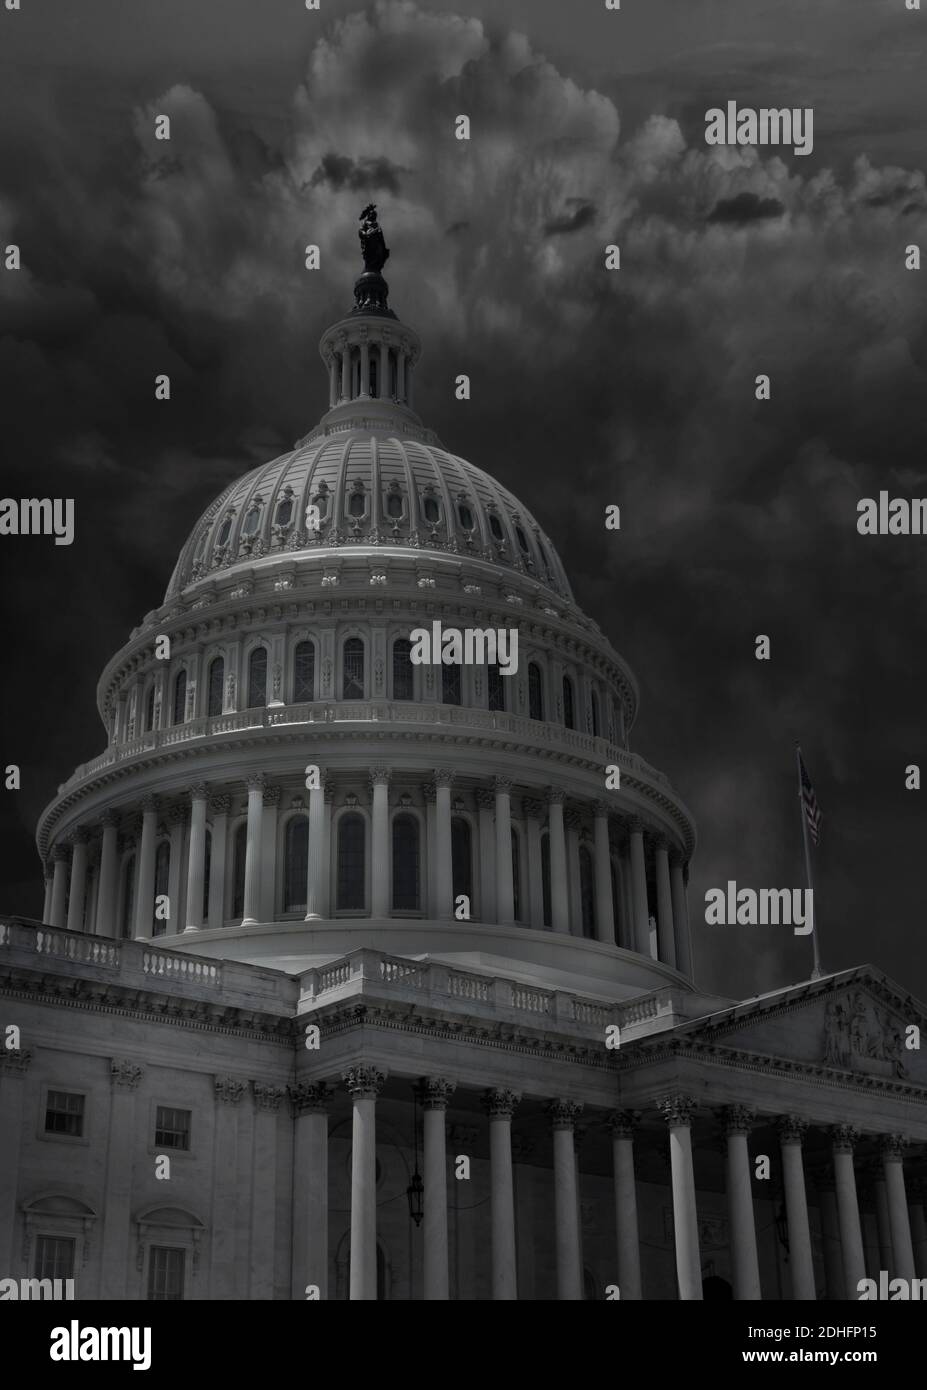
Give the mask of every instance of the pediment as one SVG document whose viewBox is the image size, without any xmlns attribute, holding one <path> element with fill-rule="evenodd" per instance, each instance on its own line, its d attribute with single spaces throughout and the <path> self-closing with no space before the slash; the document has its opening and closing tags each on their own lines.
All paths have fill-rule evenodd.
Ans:
<svg viewBox="0 0 927 1390">
<path fill-rule="evenodd" d="M 676 1032 L 681 1041 L 698 1041 L 749 1054 L 767 1056 L 887 1082 L 927 1087 L 927 1013 L 922 1005 L 869 967 L 797 986 L 744 1003 L 684 1026 Z"/>
</svg>

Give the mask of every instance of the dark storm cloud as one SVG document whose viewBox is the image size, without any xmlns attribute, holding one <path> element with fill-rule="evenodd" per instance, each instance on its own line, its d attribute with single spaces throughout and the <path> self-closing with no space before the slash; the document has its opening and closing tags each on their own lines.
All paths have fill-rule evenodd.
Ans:
<svg viewBox="0 0 927 1390">
<path fill-rule="evenodd" d="M 568 234 L 582 230 L 595 222 L 596 208 L 594 204 L 577 199 L 569 199 L 571 203 L 578 204 L 572 213 L 563 217 L 550 220 L 544 224 L 544 236 L 550 236 Z"/>
<path fill-rule="evenodd" d="M 923 172 L 859 155 L 839 170 L 816 160 L 739 148 L 707 149 L 700 129 L 651 106 L 622 134 L 617 102 L 560 71 L 517 34 L 488 35 L 477 19 L 386 3 L 323 31 L 274 139 L 245 133 L 193 80 L 140 89 L 124 111 L 105 90 L 93 140 L 60 113 L 47 80 L 0 92 L 0 244 L 20 244 L 24 270 L 0 275 L 0 349 L 7 494 L 75 497 L 74 546 L 5 545 L 7 628 L 17 640 L 17 675 L 7 680 L 12 751 L 24 769 L 23 791 L 4 799 L 10 860 L 5 908 L 35 907 L 30 834 L 39 807 L 76 764 L 100 752 L 104 734 L 93 712 L 97 672 L 162 595 L 178 552 L 202 508 L 234 477 L 307 432 L 328 400 L 316 340 L 349 306 L 359 263 L 356 217 L 378 176 L 394 307 L 425 339 L 417 406 L 448 446 L 486 469 L 523 499 L 558 544 L 577 596 L 637 672 L 643 705 L 631 746 L 670 775 L 700 824 L 690 901 L 704 983 L 736 994 L 769 988 L 806 970 L 807 945 L 761 929 L 719 941 L 697 927 L 704 890 L 732 878 L 758 886 L 798 884 L 801 866 L 791 741 L 801 737 L 826 819 L 816 886 L 828 965 L 870 958 L 927 994 L 923 952 L 913 968 L 907 925 L 921 896 L 917 793 L 904 792 L 903 767 L 923 758 L 923 625 L 927 570 L 919 538 L 859 538 L 855 502 L 884 488 L 924 496 L 925 313 L 918 275 L 904 270 L 904 245 L 927 242 Z M 702 88 L 677 67 L 679 106 L 698 110 Z M 172 115 L 171 146 L 153 140 L 155 113 Z M 172 375 L 171 402 L 154 402 L 157 373 Z M 621 504 L 622 531 L 604 531 L 604 507 Z M 454 116 L 471 114 L 472 140 L 454 140 Z M 772 661 L 754 661 L 756 634 L 771 635 Z M 322 272 L 304 270 L 304 246 L 321 246 Z M 621 271 L 605 271 L 604 245 L 621 245 Z M 454 400 L 458 372 L 471 375 L 472 401 Z M 771 401 L 755 400 L 756 374 L 771 375 Z"/>
<path fill-rule="evenodd" d="M 731 198 L 720 200 L 714 207 L 707 220 L 713 222 L 743 224 L 781 216 L 785 209 L 783 204 L 777 198 L 761 198 L 747 190 Z"/>
</svg>

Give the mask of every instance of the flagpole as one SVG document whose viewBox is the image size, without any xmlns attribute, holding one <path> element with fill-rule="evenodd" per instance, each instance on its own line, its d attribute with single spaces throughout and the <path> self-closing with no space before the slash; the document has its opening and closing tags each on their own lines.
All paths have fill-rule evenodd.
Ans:
<svg viewBox="0 0 927 1390">
<path fill-rule="evenodd" d="M 796 741 L 796 762 L 799 786 L 798 796 L 802 828 L 806 877 L 807 885 L 810 895 L 812 926 L 813 966 L 810 979 L 815 980 L 825 977 L 820 957 L 818 936 L 817 915 L 814 904 L 813 879 L 812 873 L 808 821 L 803 798 L 801 770 L 801 751 L 799 745 Z"/>
</svg>

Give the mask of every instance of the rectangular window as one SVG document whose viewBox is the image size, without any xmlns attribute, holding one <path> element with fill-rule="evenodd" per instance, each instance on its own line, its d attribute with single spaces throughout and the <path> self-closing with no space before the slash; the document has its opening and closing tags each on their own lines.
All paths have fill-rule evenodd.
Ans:
<svg viewBox="0 0 927 1390">
<path fill-rule="evenodd" d="M 156 1148 L 169 1148 L 189 1151 L 190 1143 L 191 1111 L 162 1106 L 158 1106 L 156 1111 L 155 1144 Z"/>
<path fill-rule="evenodd" d="M 81 1094 L 50 1090 L 47 1095 L 45 1121 L 45 1133 L 71 1136 L 80 1138 L 83 1134 L 85 1102 L 85 1096 Z"/>
<path fill-rule="evenodd" d="M 182 1301 L 184 1296 L 185 1250 L 176 1248 L 151 1246 L 149 1252 L 148 1289 L 147 1297 L 149 1301 Z"/>
<path fill-rule="evenodd" d="M 69 1279 L 74 1277 L 75 1253 L 76 1242 L 74 1238 L 67 1238 L 38 1235 L 36 1245 L 35 1277 L 39 1279 Z"/>
</svg>

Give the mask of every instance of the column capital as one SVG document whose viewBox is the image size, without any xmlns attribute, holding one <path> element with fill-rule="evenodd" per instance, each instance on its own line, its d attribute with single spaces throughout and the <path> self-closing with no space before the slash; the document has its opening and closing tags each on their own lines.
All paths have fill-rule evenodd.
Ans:
<svg viewBox="0 0 927 1390">
<path fill-rule="evenodd" d="M 79 845 L 86 845 L 88 841 L 88 835 L 86 829 L 82 827 L 78 827 L 69 833 L 66 843 L 72 850 Z"/>
<path fill-rule="evenodd" d="M 670 849 L 670 841 L 663 833 L 658 833 L 653 836 L 653 844 L 656 850 L 668 853 Z"/>
<path fill-rule="evenodd" d="M 722 1120 L 726 1136 L 750 1133 L 756 1121 L 756 1111 L 747 1106 L 736 1104 L 724 1108 L 722 1112 Z"/>
<path fill-rule="evenodd" d="M 493 810 L 495 805 L 495 796 L 494 791 L 483 787 L 478 787 L 475 791 L 475 796 L 478 808 L 482 810 Z"/>
<path fill-rule="evenodd" d="M 436 800 L 436 787 L 434 782 L 422 783 L 422 794 L 426 805 L 431 804 L 435 804 Z"/>
<path fill-rule="evenodd" d="M 609 804 L 606 800 L 600 798 L 594 800 L 591 804 L 595 818 L 600 819 L 602 818 L 607 819 L 611 813 L 611 808 Z"/>
<path fill-rule="evenodd" d="M 564 804 L 567 795 L 563 789 L 553 786 L 549 786 L 546 791 L 548 804 Z"/>
<path fill-rule="evenodd" d="M 832 1141 L 834 1153 L 852 1153 L 855 1144 L 859 1138 L 859 1130 L 846 1124 L 831 1126 L 829 1131 Z"/>
<path fill-rule="evenodd" d="M 157 814 L 159 808 L 159 798 L 153 793 L 148 793 L 141 798 L 139 805 L 144 816 L 145 815 Z"/>
<path fill-rule="evenodd" d="M 437 768 L 434 771 L 434 779 L 436 787 L 443 785 L 450 787 L 454 779 L 454 771 L 451 769 Z"/>
<path fill-rule="evenodd" d="M 383 765 L 371 766 L 369 780 L 372 785 L 388 785 L 391 774 L 391 769 Z"/>
<path fill-rule="evenodd" d="M 262 793 L 266 784 L 266 779 L 264 773 L 256 773 L 245 778 L 245 784 L 249 792 L 253 790 L 260 790 Z"/>
<path fill-rule="evenodd" d="M 58 843 L 52 848 L 50 857 L 52 861 L 56 863 L 60 862 L 65 863 L 69 863 L 70 855 L 68 847 L 62 843 Z"/>
<path fill-rule="evenodd" d="M 426 1077 L 421 1084 L 421 1096 L 423 1108 L 427 1110 L 445 1110 L 451 1096 L 456 1088 L 456 1082 L 440 1076 Z"/>
<path fill-rule="evenodd" d="M 543 802 L 536 798 L 526 797 L 522 799 L 522 811 L 524 816 L 530 819 L 541 821 L 545 816 L 545 807 Z"/>
<path fill-rule="evenodd" d="M 99 818 L 99 823 L 102 829 L 117 827 L 119 823 L 119 816 L 115 811 L 110 809 L 103 812 Z"/>
<path fill-rule="evenodd" d="M 690 1126 L 695 1104 L 694 1099 L 683 1094 L 673 1094 L 659 1099 L 656 1103 L 661 1112 L 666 1123 L 670 1129 Z"/>
<path fill-rule="evenodd" d="M 279 1087 L 256 1082 L 252 1082 L 252 1089 L 254 1101 L 256 1108 L 275 1111 L 279 1109 L 286 1092 L 286 1087 Z"/>
<path fill-rule="evenodd" d="M 678 847 L 670 846 L 669 858 L 671 867 L 682 869 L 685 861 L 683 852 Z"/>
<path fill-rule="evenodd" d="M 511 793 L 513 782 L 511 778 L 500 774 L 493 777 L 493 787 L 496 794 L 502 793 L 507 794 Z"/>
<path fill-rule="evenodd" d="M 181 801 L 170 806 L 167 810 L 166 815 L 166 819 L 168 826 L 173 827 L 185 824 L 187 820 L 187 808 Z"/>
<path fill-rule="evenodd" d="M 312 1113 L 317 1114 L 327 1113 L 334 1093 L 333 1088 L 325 1083 L 315 1083 L 307 1081 L 300 1081 L 286 1088 L 295 1113 L 299 1115 Z"/>
<path fill-rule="evenodd" d="M 571 806 L 564 811 L 564 822 L 566 829 L 578 831 L 582 825 L 582 816 L 580 812 L 577 808 Z"/>
<path fill-rule="evenodd" d="M 216 1099 L 221 1102 L 235 1105 L 239 1104 L 247 1090 L 247 1083 L 243 1080 L 227 1075 L 223 1075 L 214 1077 L 214 1087 Z"/>
<path fill-rule="evenodd" d="M 281 800 L 282 794 L 282 787 L 276 786 L 265 786 L 262 795 L 262 802 L 265 807 L 278 807 Z"/>
<path fill-rule="evenodd" d="M 777 1119 L 776 1126 L 781 1145 L 801 1145 L 805 1134 L 808 1128 L 808 1122 L 794 1115 L 789 1114 L 781 1116 Z"/>
<path fill-rule="evenodd" d="M 231 807 L 231 796 L 228 794 L 217 794 L 211 796 L 209 800 L 209 809 L 211 814 L 215 817 L 225 816 L 229 814 Z"/>
<path fill-rule="evenodd" d="M 342 1081 L 354 1099 L 368 1098 L 375 1098 L 380 1092 L 386 1079 L 385 1074 L 371 1066 L 358 1065 L 347 1069 L 342 1075 Z"/>
<path fill-rule="evenodd" d="M 144 1073 L 143 1067 L 128 1060 L 113 1058 L 111 1062 L 111 1082 L 114 1087 L 135 1089 L 141 1080 Z"/>
<path fill-rule="evenodd" d="M 521 1099 L 520 1093 L 503 1088 L 489 1089 L 481 1096 L 481 1104 L 491 1120 L 504 1118 L 510 1119 Z"/>
<path fill-rule="evenodd" d="M 191 801 L 200 800 L 206 800 L 208 796 L 208 789 L 205 782 L 198 782 L 191 785 L 189 789 L 189 796 Z"/>
<path fill-rule="evenodd" d="M 628 834 L 639 834 L 643 835 L 647 827 L 643 819 L 638 816 L 625 817 L 624 824 Z"/>
<path fill-rule="evenodd" d="M 572 1131 L 576 1120 L 583 1110 L 583 1103 L 571 1101 L 564 1098 L 559 1098 L 548 1103 L 545 1107 L 551 1118 L 552 1127 L 554 1131 L 568 1130 Z"/>
<path fill-rule="evenodd" d="M 641 1112 L 636 1110 L 612 1111 L 607 1118 L 607 1123 L 613 1138 L 633 1138 L 633 1134 L 641 1116 Z"/>
<path fill-rule="evenodd" d="M 908 1137 L 898 1132 L 881 1136 L 880 1143 L 880 1153 L 884 1162 L 899 1162 L 903 1161 L 905 1151 L 909 1143 Z"/>
</svg>

